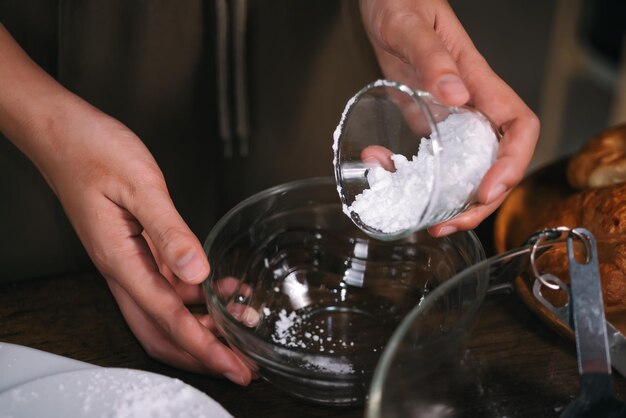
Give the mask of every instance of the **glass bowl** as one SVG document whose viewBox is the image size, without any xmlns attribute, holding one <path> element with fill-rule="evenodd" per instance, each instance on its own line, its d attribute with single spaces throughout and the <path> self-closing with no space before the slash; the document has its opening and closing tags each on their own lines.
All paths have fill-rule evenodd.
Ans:
<svg viewBox="0 0 626 418">
<path fill-rule="evenodd" d="M 302 180 L 271 188 L 240 203 L 221 219 L 211 231 L 204 245 L 212 270 L 204 285 L 208 309 L 224 339 L 264 378 L 290 394 L 317 403 L 339 405 L 357 404 L 364 401 L 373 372 L 384 347 L 399 323 L 426 295 L 460 271 L 484 258 L 483 248 L 473 232 L 460 232 L 438 240 L 423 232 L 414 233 L 398 241 L 380 241 L 367 236 L 343 214 L 334 179 L 329 177 Z"/>
<path fill-rule="evenodd" d="M 433 290 L 423 302 L 407 315 L 387 344 L 373 376 L 365 418 L 391 418 L 424 417 L 443 418 L 560 417 L 565 407 L 579 394 L 580 387 L 574 340 L 563 338 L 530 310 L 516 293 L 503 291 L 479 264 L 465 270 Z M 626 379 L 614 373 L 614 388 L 618 398 L 626 398 Z"/>
<path fill-rule="evenodd" d="M 465 360 L 467 353 L 466 341 L 478 319 L 478 314 L 488 290 L 489 278 L 485 270 L 467 269 L 435 289 L 424 301 L 405 317 L 386 347 L 373 377 L 366 417 L 371 418 L 391 418 L 427 416 L 440 417 L 457 416 L 458 405 L 452 402 L 465 402 L 469 405 L 477 405 L 481 387 L 476 381 L 476 372 Z"/>
<path fill-rule="evenodd" d="M 392 80 L 378 80 L 367 85 L 348 101 L 335 132 L 333 145 L 335 176 L 344 211 L 356 225 L 369 235 L 382 240 L 395 240 L 449 219 L 468 209 L 476 200 L 476 193 L 484 175 L 497 159 L 500 133 L 493 123 L 477 109 L 467 106 L 451 107 L 439 103 L 428 92 L 416 90 Z"/>
</svg>

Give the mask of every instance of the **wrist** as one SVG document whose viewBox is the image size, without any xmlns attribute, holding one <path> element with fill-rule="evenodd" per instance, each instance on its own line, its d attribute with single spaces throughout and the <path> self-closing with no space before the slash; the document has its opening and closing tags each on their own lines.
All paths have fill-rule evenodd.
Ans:
<svg viewBox="0 0 626 418">
<path fill-rule="evenodd" d="M 0 23 L 0 131 L 24 153 L 40 170 L 44 175 L 50 162 L 63 159 L 74 128 L 88 120 L 92 120 L 96 114 L 104 115 L 66 89 L 33 62 L 14 40 L 6 29 Z"/>
<path fill-rule="evenodd" d="M 71 143 L 75 140 L 77 127 L 89 122 L 97 111 L 81 99 L 59 85 L 57 91 L 52 91 L 32 97 L 27 97 L 8 114 L 9 123 L 3 123 L 2 128 L 4 133 L 33 163 L 50 184 L 49 176 L 59 164 L 67 163 L 70 159 L 71 149 Z"/>
</svg>

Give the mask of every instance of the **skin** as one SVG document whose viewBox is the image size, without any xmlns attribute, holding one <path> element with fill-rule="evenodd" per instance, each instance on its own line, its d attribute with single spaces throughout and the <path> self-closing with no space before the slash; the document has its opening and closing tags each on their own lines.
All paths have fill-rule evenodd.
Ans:
<svg viewBox="0 0 626 418">
<path fill-rule="evenodd" d="M 539 134 L 539 122 L 537 117 L 510 87 L 495 74 L 475 47 L 448 3 L 442 0 L 361 0 L 360 4 L 364 25 L 386 78 L 401 82 L 414 88 L 428 91 L 444 104 L 455 106 L 469 104 L 485 114 L 503 131 L 497 161 L 485 176 L 478 190 L 478 204 L 466 212 L 446 222 L 430 228 L 429 232 L 435 236 L 444 236 L 459 230 L 473 229 L 496 209 L 514 186 L 518 184 L 530 162 Z M 365 155 L 370 158 L 376 155 Z"/>
<path fill-rule="evenodd" d="M 237 384 L 247 385 L 252 377 L 252 372 L 232 351 L 217 339 L 215 327 L 208 315 L 193 316 L 185 305 L 204 302 L 199 284 L 209 275 L 209 265 L 201 245 L 174 208 L 162 174 L 151 154 L 138 137 L 121 123 L 99 111 L 58 84 L 26 56 L 4 27 L 0 28 L 0 130 L 33 161 L 60 200 L 74 228 L 96 266 L 105 278 L 128 324 L 149 355 L 159 360 L 190 371 L 225 376 Z"/>
<path fill-rule="evenodd" d="M 35 164 L 58 197 L 84 246 L 106 281 L 131 329 L 149 355 L 166 363 L 191 371 L 223 376 L 240 385 L 248 385 L 254 372 L 230 349 L 217 339 L 215 325 L 207 315 L 193 315 L 185 305 L 204 301 L 199 285 L 209 274 L 209 265 L 200 243 L 184 222 L 172 203 L 162 174 L 153 157 L 138 137 L 124 125 L 95 108 L 60 85 L 33 62 L 0 23 L 0 130 Z M 504 132 L 498 160 L 486 177 L 479 191 L 480 205 L 462 215 L 431 230 L 434 235 L 444 235 L 459 229 L 472 229 L 499 205 L 507 193 L 521 178 L 528 163 L 538 135 L 538 119 L 504 82 L 495 75 L 475 48 L 450 8 L 444 1 L 379 0 L 361 2 L 363 20 L 386 77 L 431 91 L 443 104 L 460 105 L 469 101 L 489 116 Z M 259 318 L 250 312 L 237 312 L 243 322 L 253 324 Z"/>
</svg>

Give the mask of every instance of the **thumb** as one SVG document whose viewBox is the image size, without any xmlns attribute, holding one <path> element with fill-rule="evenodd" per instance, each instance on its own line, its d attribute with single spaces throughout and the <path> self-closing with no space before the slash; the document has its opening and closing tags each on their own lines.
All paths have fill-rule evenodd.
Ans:
<svg viewBox="0 0 626 418">
<path fill-rule="evenodd" d="M 167 191 L 158 191 L 138 205 L 131 211 L 143 227 L 159 256 L 178 278 L 189 284 L 197 284 L 205 280 L 210 271 L 209 264 L 203 249 L 198 239 L 189 228 L 175 208 Z"/>
<path fill-rule="evenodd" d="M 416 13 L 403 13 L 396 11 L 388 14 L 380 25 L 380 38 L 384 39 L 388 51 L 410 65 L 419 77 L 422 87 L 433 94 L 442 103 L 450 105 L 463 105 L 469 100 L 469 92 L 459 72 L 456 62 L 431 24 Z"/>
</svg>

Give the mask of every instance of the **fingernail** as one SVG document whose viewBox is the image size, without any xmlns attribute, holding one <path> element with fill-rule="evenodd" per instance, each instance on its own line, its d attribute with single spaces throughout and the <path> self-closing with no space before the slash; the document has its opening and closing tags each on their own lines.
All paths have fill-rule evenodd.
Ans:
<svg viewBox="0 0 626 418">
<path fill-rule="evenodd" d="M 242 316 L 242 320 L 245 325 L 249 327 L 254 327 L 259 324 L 260 317 L 259 313 L 253 308 L 247 307 L 244 311 Z"/>
<path fill-rule="evenodd" d="M 490 191 L 489 190 L 487 197 L 487 201 L 484 203 L 487 205 L 493 202 L 504 193 L 507 189 L 505 185 L 501 184 L 496 184 L 498 185 L 493 186 Z"/>
<path fill-rule="evenodd" d="M 223 375 L 229 380 L 232 381 L 232 382 L 242 386 L 245 384 L 244 381 L 243 377 L 237 373 L 233 372 L 228 372 Z"/>
<path fill-rule="evenodd" d="M 446 74 L 439 78 L 437 82 L 437 87 L 439 91 L 443 93 L 450 98 L 451 95 L 453 98 L 465 101 L 469 98 L 469 94 L 462 80 L 457 76 L 453 74 Z"/>
<path fill-rule="evenodd" d="M 190 251 L 177 260 L 176 264 L 182 279 L 192 280 L 197 279 L 200 275 L 204 273 L 204 264 L 201 259 L 195 251 Z"/>
<path fill-rule="evenodd" d="M 373 157 L 368 157 L 363 161 L 366 167 L 374 167 L 379 166 L 381 165 L 378 159 L 377 159 Z"/>
<path fill-rule="evenodd" d="M 457 232 L 458 229 L 456 227 L 450 226 L 444 226 L 446 227 L 442 227 L 437 234 L 437 238 L 446 236 L 454 233 Z"/>
</svg>

